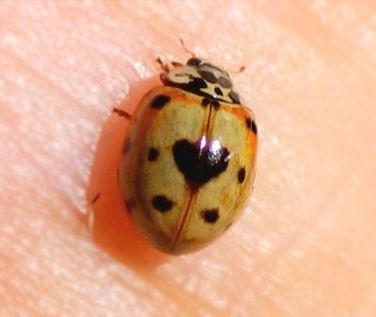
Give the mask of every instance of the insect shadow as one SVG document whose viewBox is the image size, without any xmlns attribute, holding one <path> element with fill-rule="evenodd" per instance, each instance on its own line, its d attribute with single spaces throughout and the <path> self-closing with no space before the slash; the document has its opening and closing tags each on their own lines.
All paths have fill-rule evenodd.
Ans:
<svg viewBox="0 0 376 317">
<path fill-rule="evenodd" d="M 137 84 L 136 88 L 131 89 L 126 101 L 115 108 L 104 126 L 97 146 L 87 194 L 87 199 L 89 208 L 88 217 L 88 222 L 92 235 L 93 241 L 106 252 L 121 262 L 140 270 L 156 266 L 171 258 L 152 247 L 150 243 L 138 230 L 131 220 L 118 186 L 117 171 L 123 152 L 124 141 L 127 135 L 130 118 L 140 100 L 145 93 L 156 85 L 157 78 L 153 78 Z"/>
</svg>

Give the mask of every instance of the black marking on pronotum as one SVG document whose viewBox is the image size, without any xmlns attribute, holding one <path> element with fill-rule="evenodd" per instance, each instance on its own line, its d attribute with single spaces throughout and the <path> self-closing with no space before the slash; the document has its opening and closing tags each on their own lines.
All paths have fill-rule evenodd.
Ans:
<svg viewBox="0 0 376 317">
<path fill-rule="evenodd" d="M 216 177 L 226 170 L 230 159 L 230 154 L 227 148 L 220 145 L 218 141 L 213 141 L 202 139 L 198 140 L 195 144 L 190 142 L 187 139 L 177 140 L 173 146 L 173 154 L 175 162 L 179 170 L 184 176 L 187 182 L 192 189 L 196 190 L 207 182 Z"/>
<path fill-rule="evenodd" d="M 169 96 L 165 95 L 159 95 L 155 97 L 154 98 L 151 102 L 151 107 L 158 109 L 160 109 L 164 107 L 169 101 L 170 103 L 171 98 Z"/>
<path fill-rule="evenodd" d="M 217 82 L 217 78 L 216 77 L 212 72 L 203 70 L 198 70 L 198 72 L 203 79 L 210 83 L 215 83 Z"/>
<path fill-rule="evenodd" d="M 231 88 L 232 86 L 232 82 L 228 78 L 221 76 L 220 78 L 219 76 L 218 83 L 219 85 L 224 88 Z"/>
<path fill-rule="evenodd" d="M 201 89 L 206 88 L 207 88 L 207 85 L 204 79 L 195 77 L 194 76 L 188 84 L 185 84 L 185 86 L 189 92 L 190 91 L 196 93 L 200 91 Z"/>
<path fill-rule="evenodd" d="M 208 88 L 207 81 L 200 77 L 195 77 L 189 74 L 177 74 L 174 76 L 181 76 L 188 77 L 190 81 L 181 83 L 182 82 L 177 82 L 167 76 L 163 81 L 166 86 L 175 87 L 194 94 L 200 96 L 206 97 L 210 99 L 216 100 L 218 101 L 229 102 L 227 96 L 223 96 L 223 92 L 220 87 L 217 86 L 215 89 L 216 91 L 216 96 L 212 93 L 206 92 L 205 89 Z M 229 99 L 230 97 L 232 103 L 236 103 L 241 104 L 235 92 L 231 91 L 229 94 Z"/>
<path fill-rule="evenodd" d="M 219 217 L 219 213 L 218 209 L 214 208 L 216 209 L 209 209 L 201 211 L 201 216 L 206 223 L 214 224 L 218 219 Z"/>
<path fill-rule="evenodd" d="M 229 94 L 229 96 L 233 102 L 233 103 L 237 104 L 241 104 L 240 103 L 239 95 L 234 91 L 231 91 Z"/>
<path fill-rule="evenodd" d="M 243 167 L 239 169 L 238 174 L 237 176 L 238 180 L 239 183 L 243 183 L 245 179 L 246 173 L 245 168 Z"/>
<path fill-rule="evenodd" d="M 152 198 L 152 204 L 154 208 L 162 213 L 166 212 L 172 209 L 173 203 L 174 205 L 173 201 L 172 201 L 165 196 L 163 195 L 157 195 Z"/>
<path fill-rule="evenodd" d="M 158 156 L 159 156 L 159 152 L 158 149 L 154 148 L 155 147 L 150 147 L 148 151 L 148 161 L 152 162 L 157 160 Z"/>
<path fill-rule="evenodd" d="M 217 95 L 222 96 L 223 96 L 223 92 L 222 91 L 219 87 L 215 87 L 215 89 L 214 90 Z"/>
<path fill-rule="evenodd" d="M 190 80 L 186 83 L 182 83 L 176 82 L 167 78 L 167 80 L 165 84 L 168 86 L 179 88 L 181 89 L 200 96 L 205 96 L 210 97 L 210 95 L 209 94 L 204 92 L 203 89 L 207 88 L 207 82 L 203 79 L 200 77 L 196 77 L 187 74 Z"/>
</svg>

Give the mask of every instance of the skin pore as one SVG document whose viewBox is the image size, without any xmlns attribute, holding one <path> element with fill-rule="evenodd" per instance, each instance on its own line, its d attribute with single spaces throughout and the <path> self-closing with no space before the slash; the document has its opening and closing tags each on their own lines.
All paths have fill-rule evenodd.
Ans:
<svg viewBox="0 0 376 317">
<path fill-rule="evenodd" d="M 374 316 L 376 312 L 376 234 L 374 228 L 376 222 L 374 190 L 376 183 L 374 161 L 375 156 L 376 44 L 375 1 L 310 1 L 202 1 L 99 1 L 87 2 L 1 1 L 0 9 L 0 193 L 0 316 L 125 316 L 209 316 Z M 153 249 L 133 226 L 124 210 L 116 190 L 116 159 L 126 131 L 127 121 L 110 113 L 115 106 L 133 112 L 140 97 L 156 83 L 160 70 L 155 58 L 185 62 L 189 57 L 179 44 L 180 36 L 196 54 L 230 70 L 245 65 L 247 69 L 240 74 L 230 74 L 243 101 L 255 112 L 260 140 L 255 191 L 243 216 L 223 237 L 202 251 L 182 257 L 166 256 Z M 88 207 L 87 197 L 95 197 L 95 186 L 102 192 L 92 238 L 86 222 Z"/>
</svg>

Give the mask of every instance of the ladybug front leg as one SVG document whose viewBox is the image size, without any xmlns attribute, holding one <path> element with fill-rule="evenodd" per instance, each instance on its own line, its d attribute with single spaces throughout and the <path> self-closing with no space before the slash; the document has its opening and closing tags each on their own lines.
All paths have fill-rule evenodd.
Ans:
<svg viewBox="0 0 376 317">
<path fill-rule="evenodd" d="M 170 69 L 167 63 L 164 63 L 160 57 L 159 56 L 156 60 L 156 62 L 160 65 L 161 69 L 164 73 L 168 73 L 170 70 Z"/>
<path fill-rule="evenodd" d="M 165 64 L 159 56 L 156 60 L 156 61 L 159 65 L 161 68 L 160 77 L 160 81 L 161 79 L 162 83 L 166 83 L 167 74 L 170 70 L 169 66 L 166 62 Z"/>
<path fill-rule="evenodd" d="M 92 205 L 96 203 L 100 198 L 101 197 L 101 193 L 99 192 L 97 193 L 96 194 L 91 200 L 90 203 Z"/>
</svg>

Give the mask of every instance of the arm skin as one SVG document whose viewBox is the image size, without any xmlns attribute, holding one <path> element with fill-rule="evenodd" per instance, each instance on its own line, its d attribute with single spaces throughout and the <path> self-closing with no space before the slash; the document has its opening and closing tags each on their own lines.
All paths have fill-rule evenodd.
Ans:
<svg viewBox="0 0 376 317">
<path fill-rule="evenodd" d="M 376 316 L 376 302 L 375 123 L 376 77 L 376 6 L 374 1 L 214 1 L 103 1 L 83 2 L 26 0 L 0 2 L 0 267 L 0 316 L 340 316 Z M 196 53 L 228 69 L 234 69 L 246 64 L 246 72 L 232 75 L 243 100 L 256 112 L 260 141 L 256 189 L 244 215 L 219 241 L 197 253 L 180 257 L 164 256 L 150 247 L 139 235 L 121 209 L 120 201 L 113 203 L 115 192 L 110 164 L 100 172 L 107 182 L 99 182 L 103 196 L 97 202 L 103 214 L 95 219 L 103 224 L 96 232 L 94 242 L 89 232 L 84 215 L 88 209 L 86 194 L 94 196 L 95 174 L 91 177 L 92 168 L 105 160 L 98 154 L 106 152 L 108 162 L 116 161 L 115 145 L 119 147 L 127 124 L 123 118 L 110 118 L 117 129 L 106 130 L 112 107 L 120 106 L 133 112 L 136 98 L 150 84 L 148 80 L 160 72 L 155 57 L 184 61 L 189 57 L 179 44 L 179 36 Z M 108 133 L 115 143 L 103 144 L 102 127 Z"/>
</svg>

